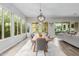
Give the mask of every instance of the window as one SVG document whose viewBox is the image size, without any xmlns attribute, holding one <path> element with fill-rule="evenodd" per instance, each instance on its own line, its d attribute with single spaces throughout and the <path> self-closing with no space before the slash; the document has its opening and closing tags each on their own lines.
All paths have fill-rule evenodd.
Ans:
<svg viewBox="0 0 79 59">
<path fill-rule="evenodd" d="M 38 30 L 36 31 L 40 32 L 43 32 L 43 24 L 41 23 L 36 25 Z"/>
<path fill-rule="evenodd" d="M 10 31 L 11 21 L 10 23 L 11 17 L 11 12 L 6 9 L 3 10 L 4 20 L 4 38 L 9 37 L 10 37 Z"/>
<path fill-rule="evenodd" d="M 14 31 L 16 36 L 18 34 L 18 30 L 17 27 L 18 29 L 17 23 L 18 25 L 17 21 L 18 19 L 16 15 L 14 15 L 14 28 L 15 30 Z"/>
<path fill-rule="evenodd" d="M 22 33 L 25 33 L 26 32 L 25 23 L 23 19 L 21 22 L 21 18 L 15 15 L 14 14 L 14 19 L 15 31 L 15 35 L 21 34 L 21 23 L 22 25 Z"/>
<path fill-rule="evenodd" d="M 55 33 L 57 34 L 63 32 L 69 32 L 70 30 L 69 29 L 70 27 L 69 22 L 59 22 L 55 23 L 56 28 L 55 26 Z"/>
<path fill-rule="evenodd" d="M 28 25 L 27 27 L 27 33 L 28 31 L 28 34 L 30 29 Z"/>
<path fill-rule="evenodd" d="M 62 30 L 62 24 L 60 23 L 56 23 L 55 26 L 56 26 L 55 31 L 57 33 L 61 32 Z"/>
<path fill-rule="evenodd" d="M 48 22 L 41 23 L 35 22 L 33 22 L 32 25 L 32 32 L 43 32 L 47 33 L 48 31 Z"/>
<path fill-rule="evenodd" d="M 26 31 L 25 22 L 24 25 L 24 34 Z"/>
<path fill-rule="evenodd" d="M 4 38 L 10 37 L 12 32 L 11 31 L 12 26 L 11 28 L 11 22 L 12 16 L 10 15 L 12 15 L 11 11 L 5 8 L 2 9 L 0 6 L 0 38 L 1 40 L 4 35 Z M 23 34 L 24 33 L 26 32 L 26 27 L 24 19 L 21 23 L 21 18 L 19 16 L 15 15 L 13 16 L 14 18 L 14 33 L 15 31 L 14 35 L 15 35 L 21 34 L 21 30 Z M 2 34 L 2 29 L 4 29 L 4 32 Z M 2 28 L 2 24 L 5 25 L 3 27 L 5 28 Z M 2 23 L 2 19 L 4 20 L 4 23 Z M 2 13 L 3 10 L 3 15 Z M 22 23 L 22 28 L 21 26 Z M 1 35 L 4 34 L 3 36 Z"/>
<path fill-rule="evenodd" d="M 38 32 L 38 22 L 33 22 L 32 25 L 32 32 Z"/>
<path fill-rule="evenodd" d="M 71 24 L 71 28 L 74 28 L 74 24 Z"/>
<path fill-rule="evenodd" d="M 2 36 L 2 8 L 0 8 L 0 40 Z"/>
<path fill-rule="evenodd" d="M 43 32 L 47 33 L 48 31 L 48 22 L 44 22 L 43 25 Z"/>
<path fill-rule="evenodd" d="M 63 29 L 65 30 L 66 29 L 66 25 L 63 25 Z"/>
<path fill-rule="evenodd" d="M 18 34 L 21 34 L 21 26 L 20 17 L 18 17 Z"/>
<path fill-rule="evenodd" d="M 24 20 L 22 20 L 22 33 L 25 33 L 26 31 L 25 24 Z"/>
</svg>

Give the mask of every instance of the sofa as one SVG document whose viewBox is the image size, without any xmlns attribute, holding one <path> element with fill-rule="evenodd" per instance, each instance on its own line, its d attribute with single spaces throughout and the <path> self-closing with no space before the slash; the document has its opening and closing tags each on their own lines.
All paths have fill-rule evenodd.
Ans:
<svg viewBox="0 0 79 59">
<path fill-rule="evenodd" d="M 68 43 L 78 48 L 79 48 L 79 35 L 78 34 L 74 35 L 73 35 L 66 33 L 61 33 L 58 35 L 58 39 L 59 38 Z"/>
</svg>

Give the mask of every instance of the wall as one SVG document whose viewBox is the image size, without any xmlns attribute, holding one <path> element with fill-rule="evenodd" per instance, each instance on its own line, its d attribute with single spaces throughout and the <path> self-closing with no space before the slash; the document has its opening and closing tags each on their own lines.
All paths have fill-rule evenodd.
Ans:
<svg viewBox="0 0 79 59">
<path fill-rule="evenodd" d="M 54 31 L 55 28 L 54 23 L 49 23 L 48 26 L 48 32 L 51 38 L 54 37 L 55 37 L 55 29 Z"/>
<path fill-rule="evenodd" d="M 26 38 L 26 34 L 23 34 L 21 35 L 10 37 L 0 40 L 0 54 L 10 48 L 18 43 Z"/>
<path fill-rule="evenodd" d="M 55 22 L 70 22 L 73 23 L 73 22 L 79 22 L 79 17 L 50 17 L 50 18 L 46 18 L 46 21 L 48 21 L 48 33 L 49 33 L 49 35 L 51 35 L 52 37 L 55 36 L 55 31 L 54 31 L 55 27 L 54 24 Z M 38 22 L 37 18 L 34 17 L 29 17 L 29 18 L 27 18 L 27 22 L 31 25 L 31 24 L 33 21 L 37 21 Z M 79 31 L 79 27 L 78 27 L 78 31 Z M 30 31 L 30 34 L 31 34 L 31 31 Z M 31 27 L 31 26 L 30 26 Z M 30 28 L 31 29 L 31 28 Z"/>
</svg>

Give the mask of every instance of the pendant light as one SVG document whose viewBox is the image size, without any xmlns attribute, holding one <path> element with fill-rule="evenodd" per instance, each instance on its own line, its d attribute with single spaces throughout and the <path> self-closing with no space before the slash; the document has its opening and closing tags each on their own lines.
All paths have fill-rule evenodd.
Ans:
<svg viewBox="0 0 79 59">
<path fill-rule="evenodd" d="M 45 17 L 42 12 L 41 5 L 40 3 L 40 11 L 39 9 L 40 13 L 37 17 L 37 19 L 41 22 L 43 22 L 45 19 Z"/>
</svg>

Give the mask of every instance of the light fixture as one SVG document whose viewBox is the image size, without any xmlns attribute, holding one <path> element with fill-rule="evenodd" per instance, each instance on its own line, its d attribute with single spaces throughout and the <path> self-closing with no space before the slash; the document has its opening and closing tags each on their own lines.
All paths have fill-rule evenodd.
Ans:
<svg viewBox="0 0 79 59">
<path fill-rule="evenodd" d="M 41 3 L 40 5 L 40 15 L 37 16 L 37 19 L 41 22 L 43 22 L 45 20 L 45 16 L 42 14 Z"/>
</svg>

